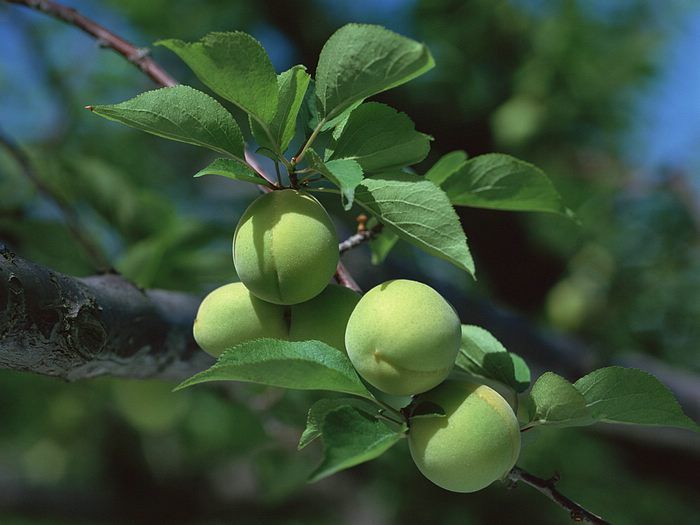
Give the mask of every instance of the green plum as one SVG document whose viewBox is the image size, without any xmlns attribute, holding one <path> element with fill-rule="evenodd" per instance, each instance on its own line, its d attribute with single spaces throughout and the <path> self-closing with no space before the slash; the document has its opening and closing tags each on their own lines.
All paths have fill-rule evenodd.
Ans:
<svg viewBox="0 0 700 525">
<path fill-rule="evenodd" d="M 517 419 L 507 401 L 498 393 L 488 386 L 464 381 L 449 380 L 433 390 L 422 395 L 417 399 L 435 403 L 444 409 L 445 417 L 418 417 L 411 419 L 408 437 L 411 456 L 423 475 L 438 486 L 451 491 L 464 493 L 477 491 L 504 477 L 515 464 L 520 452 L 521 438 Z"/>
<path fill-rule="evenodd" d="M 273 191 L 258 198 L 245 211 L 235 231 L 233 241 L 233 259 L 239 278 L 252 293 L 261 299 L 276 304 L 292 305 L 312 299 L 324 289 L 333 275 L 339 259 L 338 240 L 331 218 L 319 202 L 313 196 L 291 189 Z"/>
<path fill-rule="evenodd" d="M 288 336 L 288 324 L 284 307 L 263 301 L 255 296 L 241 283 L 237 282 L 219 287 L 206 296 L 200 305 L 193 327 L 194 338 L 200 347 L 216 358 L 226 349 L 248 340 L 266 337 L 286 340 Z"/>
<path fill-rule="evenodd" d="M 392 280 L 377 286 L 371 290 L 359 301 L 348 322 L 345 337 L 347 352 L 358 373 L 369 383 L 383 392 L 394 395 L 411 395 L 426 391 L 441 383 L 450 373 L 460 347 L 461 335 L 460 321 L 452 306 L 434 289 L 422 283 L 409 280 Z"/>
<path fill-rule="evenodd" d="M 307 340 L 319 340 L 341 350 L 345 351 L 345 330 L 349 318 L 360 298 L 358 294 L 346 287 L 331 284 L 320 294 L 311 300 L 291 306 L 291 313 L 290 339 L 294 341 Z"/>
</svg>

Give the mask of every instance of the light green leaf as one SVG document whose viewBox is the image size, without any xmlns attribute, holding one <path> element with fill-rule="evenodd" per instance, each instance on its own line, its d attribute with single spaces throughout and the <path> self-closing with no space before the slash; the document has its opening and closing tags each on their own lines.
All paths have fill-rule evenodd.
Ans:
<svg viewBox="0 0 700 525">
<path fill-rule="evenodd" d="M 443 182 L 442 186 L 453 204 L 481 208 L 517 211 L 536 211 L 560 213 L 567 215 L 571 214 L 564 205 L 558 192 L 547 176 L 538 168 L 533 165 L 504 154 L 485 154 L 469 160 L 459 169 Z"/>
<path fill-rule="evenodd" d="M 397 172 L 378 175 L 365 179 L 355 192 L 355 199 L 364 208 L 376 216 L 379 221 L 401 238 L 433 255 L 446 260 L 473 275 L 474 267 L 465 236 L 457 215 L 443 191 L 436 187 L 433 183 L 415 175 Z"/>
<path fill-rule="evenodd" d="M 379 457 L 404 436 L 404 432 L 394 430 L 381 421 L 349 406 L 342 406 L 327 413 L 324 418 L 321 425 L 321 433 L 324 444 L 324 458 L 320 466 L 312 473 L 309 482 L 315 482 L 339 471 Z"/>
<path fill-rule="evenodd" d="M 195 178 L 207 175 L 217 175 L 226 177 L 232 179 L 252 183 L 257 185 L 266 184 L 266 181 L 255 172 L 251 167 L 236 160 L 221 158 L 214 160 L 211 164 L 199 171 L 194 176 Z"/>
<path fill-rule="evenodd" d="M 491 333 L 480 327 L 472 325 L 462 325 L 462 336 L 460 350 L 455 365 L 474 375 L 498 381 L 508 386 L 517 392 L 524 392 L 529 385 L 530 379 L 529 369 L 522 359 L 514 354 L 509 353 L 506 349 Z"/>
<path fill-rule="evenodd" d="M 530 392 L 530 398 L 532 405 L 532 422 L 536 424 L 555 426 L 579 426 L 593 424 L 595 420 L 586 405 L 585 399 L 573 385 L 560 376 L 551 372 L 546 372 L 536 380 Z"/>
<path fill-rule="evenodd" d="M 321 430 L 323 421 L 328 413 L 338 408 L 347 406 L 361 411 L 371 415 L 378 413 L 377 406 L 365 400 L 357 398 L 334 398 L 319 400 L 312 405 L 308 413 L 306 426 L 300 438 L 298 449 L 302 449 L 317 438 L 321 436 Z"/>
<path fill-rule="evenodd" d="M 331 159 L 352 159 L 358 162 L 365 172 L 376 172 L 402 168 L 419 162 L 425 158 L 429 151 L 431 137 L 416 131 L 413 122 L 406 114 L 398 112 L 389 106 L 374 102 L 360 104 L 349 116 L 348 119 L 334 130 Z"/>
<path fill-rule="evenodd" d="M 201 81 L 219 95 L 240 107 L 261 124 L 269 124 L 277 111 L 278 87 L 276 74 L 267 54 L 259 42 L 244 32 L 214 32 L 207 35 L 199 41 L 190 43 L 174 39 L 158 41 L 155 45 L 163 45 L 175 53 L 185 62 Z"/>
<path fill-rule="evenodd" d="M 320 54 L 316 75 L 316 88 L 321 116 L 328 121 L 339 115 L 353 105 L 373 95 L 402 84 L 426 72 L 434 66 L 433 58 L 425 45 L 394 33 L 380 26 L 360 24 L 347 24 L 334 33 L 325 44 Z"/>
<path fill-rule="evenodd" d="M 360 379 L 346 354 L 320 341 L 306 341 L 294 342 L 265 338 L 242 343 L 224 352 L 212 367 L 189 378 L 176 387 L 177 390 L 209 381 L 235 381 L 250 382 L 291 389 L 308 390 L 326 390 L 353 394 L 370 399 L 374 399 Z"/>
<path fill-rule="evenodd" d="M 670 426 L 699 431 L 700 427 L 683 413 L 682 409 L 670 390 L 652 375 L 641 370 L 614 366 L 596 370 L 575 382 L 574 386 L 585 400 L 586 405 L 594 417 L 600 420 L 610 422 Z"/>
<path fill-rule="evenodd" d="M 357 187 L 363 180 L 363 172 L 361 167 L 356 161 L 349 159 L 341 159 L 329 161 L 324 163 L 314 150 L 310 149 L 307 151 L 310 167 L 318 171 L 321 175 L 339 188 L 341 192 L 341 197 L 343 204 L 345 210 L 349 210 L 353 205 L 355 191 Z"/>
<path fill-rule="evenodd" d="M 100 105 L 89 107 L 96 114 L 106 118 L 158 136 L 211 149 L 220 153 L 232 156 L 244 161 L 244 142 L 240 129 L 231 114 L 217 101 L 204 93 L 187 86 L 179 85 L 146 92 L 122 103 L 111 105 Z"/>
<path fill-rule="evenodd" d="M 285 152 L 295 134 L 297 117 L 309 84 L 310 78 L 303 65 L 298 65 L 278 75 L 278 82 L 279 94 L 276 113 L 267 131 L 251 117 L 251 129 L 259 145 L 281 155 Z"/>
<path fill-rule="evenodd" d="M 425 178 L 431 181 L 435 184 L 439 186 L 459 169 L 463 166 L 467 159 L 467 155 L 465 151 L 461 150 L 456 150 L 442 156 L 430 169 L 425 175 Z"/>
</svg>

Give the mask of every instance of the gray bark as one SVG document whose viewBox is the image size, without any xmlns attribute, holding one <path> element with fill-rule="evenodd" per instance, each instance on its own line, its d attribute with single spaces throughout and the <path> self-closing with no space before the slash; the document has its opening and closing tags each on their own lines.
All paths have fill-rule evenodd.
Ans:
<svg viewBox="0 0 700 525">
<path fill-rule="evenodd" d="M 69 380 L 107 375 L 139 378 L 154 377 L 173 379 L 183 379 L 209 366 L 214 361 L 197 347 L 192 337 L 192 325 L 199 302 L 199 298 L 186 294 L 160 290 L 141 290 L 120 276 L 112 274 L 82 278 L 70 277 L 25 260 L 0 245 L 0 369 L 10 369 L 60 377 Z"/>
</svg>

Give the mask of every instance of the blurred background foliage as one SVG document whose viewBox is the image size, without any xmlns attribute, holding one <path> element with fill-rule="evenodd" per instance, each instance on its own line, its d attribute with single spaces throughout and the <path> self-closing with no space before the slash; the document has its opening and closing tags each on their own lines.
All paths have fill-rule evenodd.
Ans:
<svg viewBox="0 0 700 525">
<path fill-rule="evenodd" d="M 371 267 L 366 246 L 348 255 L 347 263 L 364 289 L 390 277 L 419 277 L 442 291 L 461 311 L 484 304 L 520 314 L 533 326 L 583 341 L 598 363 L 612 363 L 631 355 L 651 355 L 688 374 L 700 373 L 700 180 L 696 173 L 700 132 L 700 75 L 693 60 L 700 45 L 700 11 L 693 2 L 537 0 L 296 0 L 292 1 L 74 0 L 71 5 L 142 46 L 167 36 L 194 41 L 209 31 L 240 29 L 261 39 L 278 71 L 303 62 L 313 71 L 322 42 L 339 26 L 349 21 L 378 23 L 428 43 L 438 66 L 419 80 L 377 98 L 411 115 L 418 129 L 436 137 L 429 159 L 416 169 L 420 174 L 448 150 L 465 149 L 471 156 L 492 151 L 508 152 L 539 165 L 551 176 L 581 220 L 580 226 L 553 216 L 459 209 L 479 273 L 476 284 L 453 268 L 399 243 L 383 267 Z M 165 523 L 389 524 L 394 523 L 567 523 L 567 515 L 529 489 L 494 486 L 474 496 L 444 493 L 419 476 L 403 443 L 378 460 L 310 486 L 303 482 L 319 457 L 320 450 L 294 450 L 313 394 L 236 386 L 199 388 L 172 395 L 169 383 L 101 379 L 68 384 L 47 378 L 2 371 L 0 381 L 0 523 L 14 525 Z M 118 55 L 102 50 L 76 29 L 18 7 L 0 4 L 0 135 L 22 145 L 44 183 L 63 196 L 121 273 L 143 286 L 203 293 L 235 277 L 230 258 L 230 238 L 236 221 L 256 193 L 253 187 L 218 178 L 189 178 L 211 159 L 205 151 L 149 136 L 94 117 L 82 109 L 86 104 L 118 102 L 154 86 Z M 561 490 L 617 524 L 694 523 L 700 507 L 696 494 L 700 452 L 697 442 L 630 440 L 631 431 L 603 429 L 531 432 L 520 464 L 543 476 L 562 473 Z M 95 268 L 70 233 L 59 210 L 28 181 L 12 157 L 0 147 L 0 239 L 22 256 L 72 275 L 90 275 Z M 175 57 L 156 47 L 152 55 L 182 82 L 202 87 Z M 354 219 L 328 200 L 342 236 L 352 232 Z"/>
</svg>

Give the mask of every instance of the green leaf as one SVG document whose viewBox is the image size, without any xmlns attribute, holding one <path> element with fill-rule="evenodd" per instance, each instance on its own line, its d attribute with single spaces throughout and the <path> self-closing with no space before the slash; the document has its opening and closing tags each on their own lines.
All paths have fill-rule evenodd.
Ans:
<svg viewBox="0 0 700 525">
<path fill-rule="evenodd" d="M 491 333 L 480 327 L 472 325 L 462 325 L 462 336 L 460 350 L 455 365 L 474 375 L 496 380 L 510 387 L 517 392 L 524 392 L 530 384 L 530 374 L 529 369 L 525 363 L 520 357 L 510 353 L 505 348 Z"/>
<path fill-rule="evenodd" d="M 277 110 L 278 86 L 276 74 L 267 54 L 259 42 L 244 32 L 214 32 L 207 35 L 199 41 L 190 43 L 174 39 L 162 40 L 155 44 L 165 46 L 179 56 L 205 85 L 224 98 L 232 102 L 251 115 L 261 124 L 270 124 Z"/>
<path fill-rule="evenodd" d="M 199 171 L 194 176 L 195 178 L 207 175 L 220 175 L 232 179 L 252 183 L 257 185 L 266 184 L 266 181 L 255 172 L 251 167 L 236 160 L 221 158 L 214 160 L 211 164 Z"/>
<path fill-rule="evenodd" d="M 242 343 L 225 351 L 212 367 L 189 378 L 176 387 L 177 390 L 209 381 L 234 381 L 251 382 L 290 389 L 309 390 L 327 390 L 353 394 L 370 399 L 374 399 L 358 376 L 346 354 L 320 341 L 306 341 L 294 342 L 265 338 Z"/>
<path fill-rule="evenodd" d="M 377 235 L 370 241 L 371 261 L 372 265 L 377 265 L 382 264 L 388 255 L 397 243 L 399 239 L 398 235 L 392 231 L 388 231 L 387 229 L 383 229 L 381 233 Z"/>
<path fill-rule="evenodd" d="M 355 193 L 355 199 L 365 209 L 376 216 L 379 221 L 401 238 L 433 255 L 446 260 L 474 275 L 474 267 L 465 236 L 457 215 L 443 191 L 429 181 L 411 174 L 397 172 L 378 175 L 364 180 Z"/>
<path fill-rule="evenodd" d="M 461 150 L 456 150 L 442 156 L 430 169 L 425 175 L 425 178 L 431 181 L 438 186 L 439 186 L 459 169 L 463 166 L 467 159 L 467 155 L 465 151 Z"/>
<path fill-rule="evenodd" d="M 320 54 L 316 75 L 316 91 L 322 116 L 327 121 L 339 115 L 353 105 L 373 95 L 402 84 L 426 72 L 434 66 L 433 58 L 425 45 L 394 33 L 380 26 L 359 24 L 347 24 L 334 33 L 325 44 Z"/>
<path fill-rule="evenodd" d="M 311 168 L 315 169 L 325 178 L 331 182 L 340 189 L 342 202 L 345 210 L 349 210 L 352 206 L 354 199 L 354 195 L 357 187 L 363 180 L 363 172 L 361 167 L 355 160 L 347 159 L 341 159 L 329 161 L 324 163 L 314 150 L 308 149 L 307 154 Z"/>
<path fill-rule="evenodd" d="M 595 422 L 586 405 L 585 399 L 573 385 L 557 374 L 550 372 L 546 372 L 536 380 L 530 392 L 530 398 L 532 405 L 532 422 L 543 425 L 556 426 L 574 426 L 589 425 Z"/>
<path fill-rule="evenodd" d="M 318 125 L 321 119 L 317 104 L 317 99 L 315 91 L 315 81 L 311 79 L 303 100 L 299 114 L 300 126 L 303 132 L 306 133 L 315 129 Z"/>
<path fill-rule="evenodd" d="M 519 355 L 513 352 L 508 352 L 513 363 L 515 384 L 518 385 L 515 392 L 520 392 L 519 388 L 523 388 L 522 392 L 530 385 L 531 379 L 531 373 L 529 367 L 523 358 Z"/>
<path fill-rule="evenodd" d="M 381 421 L 349 406 L 342 406 L 327 413 L 324 418 L 321 425 L 321 433 L 324 444 L 324 458 L 321 464 L 311 475 L 309 482 L 315 482 L 339 471 L 379 457 L 404 436 L 404 432 L 394 430 Z"/>
<path fill-rule="evenodd" d="M 338 408 L 347 406 L 364 412 L 370 415 L 378 413 L 377 406 L 365 400 L 356 398 L 334 398 L 332 399 L 321 399 L 314 403 L 309 410 L 305 429 L 300 438 L 298 449 L 302 449 L 317 438 L 321 436 L 321 430 L 323 421 L 328 413 Z"/>
<path fill-rule="evenodd" d="M 204 93 L 187 86 L 179 85 L 146 92 L 122 103 L 111 105 L 98 105 L 89 108 L 96 114 L 106 118 L 158 136 L 211 149 L 220 153 L 233 156 L 244 162 L 244 143 L 242 134 L 236 122 L 229 112 L 217 101 Z"/>
<path fill-rule="evenodd" d="M 286 150 L 295 134 L 297 118 L 309 84 L 310 78 L 303 65 L 297 65 L 277 76 L 279 94 L 276 113 L 267 131 L 251 117 L 251 128 L 256 140 L 261 147 L 269 149 L 281 156 Z"/>
<path fill-rule="evenodd" d="M 365 172 L 375 172 L 397 169 L 420 162 L 429 153 L 431 137 L 416 131 L 413 123 L 409 117 L 384 104 L 369 102 L 360 105 L 351 113 L 346 121 L 335 129 L 333 135 L 334 140 L 333 149 L 330 159 L 352 159 L 358 162 Z"/>
<path fill-rule="evenodd" d="M 571 214 L 564 205 L 558 192 L 547 176 L 538 168 L 533 165 L 504 154 L 485 154 L 469 160 L 459 169 L 443 182 L 442 186 L 453 204 L 481 208 L 516 211 L 535 211 L 561 213 L 567 215 Z"/>
<path fill-rule="evenodd" d="M 614 366 L 596 370 L 578 380 L 574 385 L 585 400 L 586 405 L 596 419 L 610 422 L 670 426 L 699 431 L 700 427 L 683 413 L 682 409 L 670 390 L 652 375 L 641 370 Z"/>
</svg>

